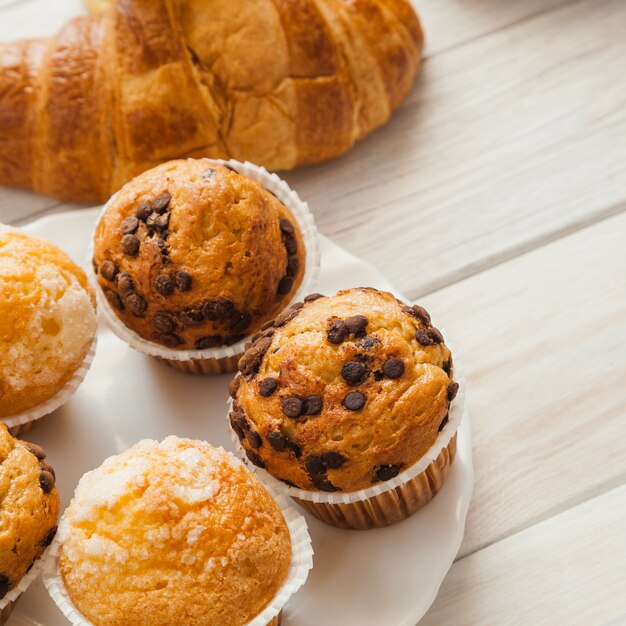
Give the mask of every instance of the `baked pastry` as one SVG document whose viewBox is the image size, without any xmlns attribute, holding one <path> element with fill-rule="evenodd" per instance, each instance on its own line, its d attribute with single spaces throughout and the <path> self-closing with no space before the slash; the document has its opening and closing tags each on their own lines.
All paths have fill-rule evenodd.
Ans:
<svg viewBox="0 0 626 626">
<path fill-rule="evenodd" d="M 0 422 L 0 616 L 5 609 L 2 600 L 15 588 L 52 541 L 55 535 L 60 505 L 58 492 L 55 483 L 55 472 L 45 460 L 46 454 L 39 446 L 13 438 L 6 427 Z"/>
<path fill-rule="evenodd" d="M 70 20 L 55 37 L 0 44 L 0 184 L 23 187 L 71 201 L 103 201 L 134 176 L 162 162 L 183 156 L 207 156 L 251 161 L 273 170 L 326 160 L 347 151 L 353 143 L 387 121 L 409 91 L 420 64 L 423 37 L 421 27 L 409 0 L 362 0 L 355 2 L 323 0 L 119 0 L 101 14 Z"/>
<path fill-rule="evenodd" d="M 204 159 L 172 161 L 149 170 L 125 185 L 109 203 L 96 228 L 94 244 L 94 268 L 99 286 L 110 308 L 124 325 L 146 340 L 177 350 L 200 350 L 234 344 L 253 332 L 287 305 L 302 282 L 307 255 L 298 223 L 286 206 L 257 182 L 229 168 Z"/>
<path fill-rule="evenodd" d="M 119 455 L 108 459 L 97 469 L 83 476 L 60 525 L 59 534 L 60 547 L 59 564 L 66 590 L 77 609 L 96 626 L 193 624 L 197 626 L 221 624 L 236 626 L 246 624 L 268 605 L 287 577 L 291 560 L 291 541 L 288 527 L 279 508 L 259 481 L 233 456 L 204 442 L 169 437 L 160 443 L 146 439 Z"/>
<path fill-rule="evenodd" d="M 411 467 L 432 447 L 446 423 L 450 404 L 459 388 L 452 378 L 452 356 L 439 331 L 431 325 L 429 314 L 419 306 L 406 306 L 389 293 L 361 288 L 343 291 L 332 297 L 312 295 L 282 313 L 268 329 L 258 335 L 239 363 L 240 374 L 230 387 L 233 400 L 230 422 L 249 460 L 286 484 L 303 490 L 323 492 L 355 492 L 392 479 Z"/>
<path fill-rule="evenodd" d="M 97 327 L 94 294 L 83 271 L 62 251 L 50 243 L 0 224 L 0 360 L 0 418 L 6 418 L 32 409 L 53 398 L 76 373 L 83 363 L 94 339 Z"/>
</svg>

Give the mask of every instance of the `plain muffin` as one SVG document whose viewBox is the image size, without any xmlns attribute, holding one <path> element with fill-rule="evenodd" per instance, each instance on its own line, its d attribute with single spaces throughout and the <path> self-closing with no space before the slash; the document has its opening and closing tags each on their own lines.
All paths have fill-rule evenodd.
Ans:
<svg viewBox="0 0 626 626">
<path fill-rule="evenodd" d="M 96 229 L 94 247 L 94 267 L 99 285 L 114 312 L 125 325 L 145 339 L 175 349 L 202 349 L 235 343 L 256 330 L 286 306 L 302 281 L 306 255 L 299 227 L 289 209 L 257 182 L 227 167 L 202 159 L 172 161 L 145 172 L 127 184 L 111 199 Z"/>
<path fill-rule="evenodd" d="M 54 470 L 45 461 L 46 453 L 38 446 L 13 438 L 5 426 L 0 423 L 0 600 L 15 587 L 52 541 L 56 532 L 60 505 L 58 492 L 56 487 Z"/>
<path fill-rule="evenodd" d="M 67 591 L 76 607 L 96 626 L 193 624 L 197 626 L 223 624 L 238 626 L 249 622 L 270 602 L 287 576 L 291 559 L 290 534 L 282 513 L 262 484 L 231 454 L 202 442 L 169 437 L 162 442 L 144 440 L 121 454 L 108 459 L 97 469 L 82 477 L 60 527 L 60 568 Z"/>
<path fill-rule="evenodd" d="M 63 388 L 82 364 L 94 339 L 97 323 L 94 294 L 87 281 L 85 273 L 62 251 L 50 243 L 0 224 L 0 341 L 0 417 L 9 417 L 33 408 L 47 401 Z"/>
<path fill-rule="evenodd" d="M 389 293 L 367 288 L 359 288 L 340 292 L 331 298 L 313 294 L 281 314 L 272 325 L 258 335 L 239 363 L 240 374 L 231 385 L 233 404 L 230 421 L 250 461 L 286 483 L 306 490 L 335 491 L 356 491 L 393 478 L 419 460 L 433 444 L 446 422 L 449 406 L 459 387 L 452 379 L 452 358 L 440 332 L 431 325 L 429 314 L 422 307 L 405 305 Z"/>
</svg>

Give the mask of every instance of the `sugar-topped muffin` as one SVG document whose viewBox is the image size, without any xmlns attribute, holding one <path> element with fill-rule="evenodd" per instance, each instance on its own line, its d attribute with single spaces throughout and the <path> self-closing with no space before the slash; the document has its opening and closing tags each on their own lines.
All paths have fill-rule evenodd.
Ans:
<svg viewBox="0 0 626 626">
<path fill-rule="evenodd" d="M 33 408 L 49 400 L 71 379 L 84 360 L 94 338 L 97 326 L 94 295 L 82 270 L 62 251 L 50 243 L 0 224 L 0 341 L 0 417 L 8 417 Z"/>
<path fill-rule="evenodd" d="M 109 458 L 97 469 L 83 476 L 60 526 L 60 568 L 68 594 L 81 613 L 97 626 L 193 624 L 197 626 L 221 624 L 242 625 L 254 618 L 271 600 L 286 578 L 291 560 L 291 543 L 289 531 L 281 511 L 260 482 L 233 456 L 204 442 L 169 437 L 160 443 L 146 439 L 119 455 Z"/>
<path fill-rule="evenodd" d="M 17 585 L 35 561 L 52 541 L 55 535 L 60 505 L 58 492 L 55 483 L 55 473 L 51 466 L 45 461 L 46 455 L 41 447 L 13 438 L 6 427 L 0 423 L 0 600 Z"/>
<path fill-rule="evenodd" d="M 110 202 L 97 227 L 95 235 L 94 262 L 98 283 L 114 312 L 125 325 L 145 339 L 176 349 L 201 349 L 233 344 L 252 333 L 286 306 L 302 281 L 306 255 L 299 226 L 289 209 L 257 182 L 229 168 L 204 159 L 171 161 L 145 172 L 124 186 Z"/>
<path fill-rule="evenodd" d="M 336 491 L 356 491 L 393 478 L 419 460 L 433 444 L 446 422 L 449 406 L 459 387 L 452 379 L 452 358 L 440 332 L 432 325 L 429 314 L 419 306 L 407 306 L 388 293 L 365 287 L 340 292 L 332 297 L 313 295 L 282 313 L 271 326 L 259 334 L 239 363 L 240 374 L 231 385 L 231 394 L 234 399 L 230 420 L 251 462 L 266 469 L 275 477 L 305 490 Z"/>
</svg>

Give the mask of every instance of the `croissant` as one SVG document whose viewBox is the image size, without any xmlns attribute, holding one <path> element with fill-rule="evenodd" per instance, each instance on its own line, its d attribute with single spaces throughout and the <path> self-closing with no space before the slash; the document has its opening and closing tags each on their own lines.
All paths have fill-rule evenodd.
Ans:
<svg viewBox="0 0 626 626">
<path fill-rule="evenodd" d="M 420 64 L 423 40 L 420 22 L 408 0 L 116 0 L 101 14 L 77 18 L 67 23 L 55 37 L 0 43 L 0 184 L 26 188 L 64 200 L 88 202 L 104 200 L 135 175 L 164 161 L 188 155 L 249 160 L 274 170 L 330 159 L 346 151 L 360 138 L 387 121 L 409 91 Z"/>
</svg>

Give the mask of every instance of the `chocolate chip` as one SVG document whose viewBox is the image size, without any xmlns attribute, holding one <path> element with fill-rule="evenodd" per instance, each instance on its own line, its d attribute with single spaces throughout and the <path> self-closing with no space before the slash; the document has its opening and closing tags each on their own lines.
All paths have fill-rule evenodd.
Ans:
<svg viewBox="0 0 626 626">
<path fill-rule="evenodd" d="M 299 459 L 302 455 L 302 449 L 300 445 L 290 440 L 288 444 L 289 449 L 293 452 L 296 458 Z"/>
<path fill-rule="evenodd" d="M 120 230 L 124 235 L 129 234 L 134 234 L 137 230 L 139 226 L 139 221 L 137 217 L 128 217 L 122 221 L 120 226 Z"/>
<path fill-rule="evenodd" d="M 396 358 L 391 358 L 386 361 L 383 365 L 382 370 L 386 377 L 392 379 L 396 379 L 402 376 L 405 370 L 404 362 L 400 359 Z"/>
<path fill-rule="evenodd" d="M 122 237 L 121 242 L 121 246 L 122 250 L 126 255 L 134 257 L 138 254 L 140 246 L 140 242 L 136 235 L 131 234 L 127 234 Z"/>
<path fill-rule="evenodd" d="M 190 274 L 184 271 L 179 271 L 174 274 L 176 286 L 181 292 L 185 292 L 191 290 L 192 278 Z"/>
<path fill-rule="evenodd" d="M 46 454 L 43 448 L 36 444 L 29 442 L 23 442 L 23 444 L 26 449 L 34 455 L 37 459 L 41 461 L 46 458 Z"/>
<path fill-rule="evenodd" d="M 126 297 L 125 303 L 129 310 L 136 316 L 140 317 L 144 315 L 147 309 L 147 303 L 145 299 L 140 295 L 136 293 L 131 293 Z"/>
<path fill-rule="evenodd" d="M 279 222 L 280 229 L 283 233 L 288 234 L 293 234 L 295 230 L 295 229 L 292 223 L 288 220 L 284 218 L 281 218 Z"/>
<path fill-rule="evenodd" d="M 110 305 L 115 308 L 121 311 L 124 307 L 122 300 L 118 294 L 114 291 L 110 289 L 104 289 L 104 293 Z"/>
<path fill-rule="evenodd" d="M 211 168 L 206 168 L 208 169 L 203 170 L 201 174 L 202 178 L 206 179 L 210 179 L 211 178 L 216 174 L 216 170 Z"/>
<path fill-rule="evenodd" d="M 138 206 L 135 212 L 136 217 L 140 220 L 145 222 L 152 213 L 152 205 L 148 202 L 141 202 Z"/>
<path fill-rule="evenodd" d="M 422 345 L 426 347 L 443 342 L 443 338 L 441 334 L 437 329 L 433 327 L 427 328 L 421 328 L 416 331 L 415 339 Z"/>
<path fill-rule="evenodd" d="M 268 377 L 262 380 L 259 385 L 259 391 L 260 395 L 264 397 L 268 397 L 272 395 L 276 390 L 278 385 L 276 379 Z"/>
<path fill-rule="evenodd" d="M 292 256 L 296 254 L 298 249 L 298 244 L 296 238 L 292 235 L 287 235 L 284 242 L 285 248 L 289 256 Z"/>
<path fill-rule="evenodd" d="M 10 585 L 10 581 L 9 579 L 6 575 L 0 574 L 0 600 L 5 597 L 9 590 Z"/>
<path fill-rule="evenodd" d="M 304 302 L 311 302 L 323 297 L 324 297 L 323 294 L 317 293 L 313 293 L 308 295 L 304 298 Z"/>
<path fill-rule="evenodd" d="M 326 469 L 321 457 L 316 455 L 310 455 L 305 461 L 305 467 L 308 473 L 312 475 L 319 475 L 325 473 Z"/>
<path fill-rule="evenodd" d="M 53 474 L 45 470 L 40 473 L 39 481 L 41 488 L 45 494 L 49 494 L 53 489 L 55 484 L 55 480 Z"/>
<path fill-rule="evenodd" d="M 158 216 L 155 222 L 156 229 L 162 232 L 168 228 L 170 217 L 170 213 L 168 212 Z"/>
<path fill-rule="evenodd" d="M 166 256 L 170 253 L 169 252 L 166 242 L 161 238 L 157 238 L 153 239 L 154 243 L 157 247 L 159 252 L 162 256 Z"/>
<path fill-rule="evenodd" d="M 39 466 L 42 471 L 48 471 L 53 477 L 56 481 L 56 475 L 55 471 L 51 465 L 44 460 L 39 461 Z"/>
<path fill-rule="evenodd" d="M 201 350 L 217 347 L 223 343 L 222 337 L 216 336 L 203 336 L 205 337 L 198 338 L 195 343 L 195 348 Z"/>
<path fill-rule="evenodd" d="M 328 492 L 334 492 L 339 490 L 330 482 L 327 477 L 323 476 L 313 476 L 312 481 L 316 488 L 323 491 Z"/>
<path fill-rule="evenodd" d="M 234 334 L 241 334 L 250 326 L 251 322 L 251 316 L 248 314 L 241 314 L 237 320 L 230 325 L 229 330 Z"/>
<path fill-rule="evenodd" d="M 376 381 L 380 381 L 384 379 L 385 377 L 384 373 L 380 370 L 378 370 L 374 372 L 374 380 Z"/>
<path fill-rule="evenodd" d="M 443 371 L 450 376 L 451 371 L 452 367 L 452 359 L 447 359 L 442 366 Z"/>
<path fill-rule="evenodd" d="M 244 339 L 245 335 L 234 335 L 230 336 L 227 336 L 223 341 L 224 345 L 230 346 L 235 344 L 239 342 L 243 339 Z"/>
<path fill-rule="evenodd" d="M 262 444 L 262 440 L 259 434 L 254 430 L 250 429 L 247 433 L 247 438 L 249 443 L 252 448 L 258 449 Z"/>
<path fill-rule="evenodd" d="M 345 319 L 345 323 L 347 327 L 349 332 L 353 334 L 359 334 L 365 331 L 368 322 L 367 318 L 361 315 L 356 315 Z"/>
<path fill-rule="evenodd" d="M 229 415 L 231 423 L 236 431 L 241 431 L 242 435 L 250 429 L 250 427 L 247 421 L 243 412 L 240 408 L 232 410 Z"/>
<path fill-rule="evenodd" d="M 246 455 L 251 462 L 256 466 L 260 468 L 265 468 L 265 464 L 261 458 L 257 453 L 252 450 L 246 449 L 245 451 Z"/>
<path fill-rule="evenodd" d="M 329 342 L 335 345 L 339 345 L 344 341 L 347 336 L 349 332 L 347 326 L 343 320 L 337 320 L 332 322 L 327 332 L 327 337 Z"/>
<path fill-rule="evenodd" d="M 110 281 L 114 281 L 119 271 L 118 266 L 113 262 L 109 260 L 104 260 L 100 267 L 100 273 L 106 280 Z"/>
<path fill-rule="evenodd" d="M 323 402 L 322 398 L 318 395 L 310 395 L 305 400 L 305 411 L 306 415 L 316 415 L 320 413 L 323 406 Z"/>
<path fill-rule="evenodd" d="M 289 441 L 287 437 L 280 432 L 277 431 L 273 431 L 268 434 L 267 438 L 269 443 L 273 449 L 280 452 L 285 450 L 289 446 Z"/>
<path fill-rule="evenodd" d="M 295 305 L 288 308 L 281 312 L 275 319 L 274 324 L 276 327 L 280 327 L 284 325 L 293 319 L 297 316 L 300 310 L 301 306 L 296 307 Z"/>
<path fill-rule="evenodd" d="M 159 230 L 158 221 L 160 215 L 154 210 L 150 215 L 146 221 L 146 224 L 149 230 L 153 233 Z"/>
<path fill-rule="evenodd" d="M 345 397 L 343 403 L 346 408 L 352 411 L 357 411 L 363 408 L 366 402 L 366 398 L 365 395 L 359 392 L 349 392 Z"/>
<path fill-rule="evenodd" d="M 294 277 L 297 275 L 299 268 L 299 262 L 298 258 L 294 256 L 295 257 L 289 257 L 288 260 L 286 270 L 286 275 L 290 277 Z"/>
<path fill-rule="evenodd" d="M 395 477 L 399 474 L 401 468 L 401 464 L 382 464 L 374 467 L 375 474 L 377 479 L 381 481 L 386 481 L 391 479 Z"/>
<path fill-rule="evenodd" d="M 375 345 L 380 343 L 380 341 L 377 337 L 371 336 L 366 336 L 357 341 L 357 346 L 362 349 L 367 350 L 371 349 Z"/>
<path fill-rule="evenodd" d="M 117 286 L 120 294 L 124 297 L 131 293 L 135 291 L 135 285 L 131 275 L 125 272 L 117 274 Z"/>
<path fill-rule="evenodd" d="M 54 539 L 54 538 L 59 527 L 55 526 L 49 530 L 43 538 L 40 543 L 43 547 L 47 547 L 51 544 Z"/>
<path fill-rule="evenodd" d="M 159 336 L 159 340 L 165 345 L 169 347 L 176 347 L 184 343 L 184 340 L 179 336 L 173 333 L 164 333 Z"/>
<path fill-rule="evenodd" d="M 202 306 L 202 311 L 206 319 L 210 321 L 226 321 L 233 318 L 237 313 L 236 307 L 232 301 L 223 298 L 205 302 Z"/>
<path fill-rule="evenodd" d="M 229 394 L 231 398 L 236 398 L 236 396 L 242 381 L 241 375 L 238 375 L 230 381 L 229 386 Z"/>
<path fill-rule="evenodd" d="M 297 488 L 299 487 L 294 483 L 288 480 L 283 478 L 279 478 L 279 480 L 290 487 Z"/>
<path fill-rule="evenodd" d="M 286 397 L 281 402 L 281 408 L 283 413 L 288 417 L 293 418 L 297 418 L 302 414 L 303 408 L 303 402 L 299 398 L 295 397 Z"/>
<path fill-rule="evenodd" d="M 171 198 L 170 194 L 166 192 L 166 193 L 159 195 L 153 202 L 153 210 L 160 214 L 164 213 L 169 205 Z"/>
<path fill-rule="evenodd" d="M 347 383 L 355 385 L 361 383 L 367 375 L 368 371 L 366 366 L 362 363 L 358 361 L 348 361 L 342 366 L 341 375 Z"/>
<path fill-rule="evenodd" d="M 244 438 L 245 434 L 244 432 L 237 422 L 232 413 L 229 414 L 229 419 L 232 430 L 236 433 L 240 441 Z"/>
<path fill-rule="evenodd" d="M 294 280 L 292 276 L 286 275 L 280 280 L 278 285 L 277 292 L 280 295 L 285 295 L 289 293 L 293 288 Z"/>
<path fill-rule="evenodd" d="M 241 373 L 248 377 L 255 375 L 258 371 L 261 362 L 272 341 L 272 337 L 264 337 L 248 348 L 239 361 L 238 366 Z"/>
<path fill-rule="evenodd" d="M 322 454 L 321 457 L 324 464 L 328 469 L 338 469 L 345 463 L 346 459 L 342 454 L 336 451 L 327 451 Z"/>
<path fill-rule="evenodd" d="M 174 291 L 174 284 L 169 275 L 161 274 L 155 278 L 154 283 L 154 288 L 159 294 L 163 296 L 167 296 L 171 295 Z"/>
<path fill-rule="evenodd" d="M 167 312 L 159 311 L 152 318 L 152 323 L 159 332 L 167 334 L 172 333 L 176 326 L 176 323 L 173 317 Z"/>
<path fill-rule="evenodd" d="M 447 391 L 447 398 L 449 402 L 452 402 L 456 396 L 459 388 L 459 384 L 457 382 L 451 381 L 448 386 Z"/>
<path fill-rule="evenodd" d="M 421 321 L 426 325 L 429 325 L 431 322 L 431 318 L 428 312 L 422 307 L 417 305 L 413 305 L 410 309 L 411 314 L 415 317 Z"/>
<path fill-rule="evenodd" d="M 178 316 L 181 322 L 186 326 L 197 326 L 201 325 L 204 321 L 204 316 L 201 310 L 197 308 L 193 307 L 186 307 L 180 312 Z"/>
<path fill-rule="evenodd" d="M 438 432 L 441 432 L 447 423 L 449 418 L 449 414 L 447 413 L 444 417 L 438 428 Z"/>
</svg>

